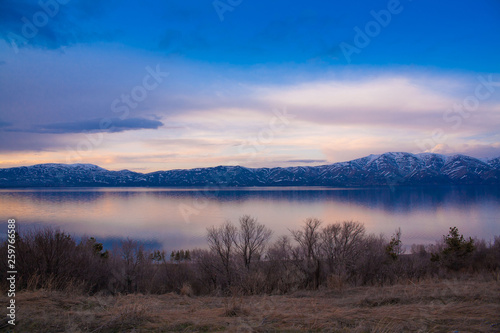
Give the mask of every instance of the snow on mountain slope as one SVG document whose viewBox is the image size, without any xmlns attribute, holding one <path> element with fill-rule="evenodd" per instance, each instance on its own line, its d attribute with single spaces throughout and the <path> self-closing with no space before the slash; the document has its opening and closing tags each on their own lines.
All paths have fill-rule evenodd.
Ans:
<svg viewBox="0 0 500 333">
<path fill-rule="evenodd" d="M 500 157 L 498 157 L 496 158 L 489 159 L 485 162 L 489 165 L 495 169 L 500 169 Z"/>
<path fill-rule="evenodd" d="M 277 168 L 247 168 L 239 166 L 223 166 L 185 170 L 160 171 L 144 174 L 133 172 L 128 170 L 110 171 L 91 164 L 42 164 L 26 167 L 0 169 L 0 187 L 114 186 L 322 186 L 367 186 L 412 185 L 461 184 L 500 184 L 500 158 L 483 161 L 469 156 L 461 155 L 448 156 L 428 153 L 416 154 L 401 152 L 390 152 L 379 155 L 371 155 L 350 161 L 335 163 L 330 165 Z"/>
</svg>

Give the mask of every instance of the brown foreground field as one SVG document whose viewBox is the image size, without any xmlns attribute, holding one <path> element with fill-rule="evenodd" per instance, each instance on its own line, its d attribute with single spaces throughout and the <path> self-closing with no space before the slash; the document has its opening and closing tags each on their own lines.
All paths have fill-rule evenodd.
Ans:
<svg viewBox="0 0 500 333">
<path fill-rule="evenodd" d="M 300 291 L 287 295 L 265 296 L 240 296 L 226 297 L 206 296 L 194 297 L 176 294 L 152 295 L 135 294 L 112 296 L 80 296 L 69 293 L 42 290 L 21 292 L 16 295 L 17 311 L 17 322 L 15 332 L 214 332 L 222 331 L 237 332 L 313 331 L 324 332 L 500 332 L 500 282 L 495 280 L 485 281 L 430 280 L 422 282 L 382 287 L 360 287 L 337 290 Z M 7 300 L 3 295 L 1 304 L 6 304 Z"/>
</svg>

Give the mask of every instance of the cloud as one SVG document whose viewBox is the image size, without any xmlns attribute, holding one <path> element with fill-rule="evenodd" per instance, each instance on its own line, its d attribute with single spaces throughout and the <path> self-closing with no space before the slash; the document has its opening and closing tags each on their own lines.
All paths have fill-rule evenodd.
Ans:
<svg viewBox="0 0 500 333">
<path fill-rule="evenodd" d="M 24 155 L 24 159 L 29 159 L 27 152 L 46 152 L 51 154 L 55 154 L 60 151 L 64 151 L 65 148 L 69 143 L 76 144 L 75 138 L 68 137 L 71 135 L 64 135 L 50 134 L 42 135 L 16 131 L 8 129 L 2 130 L 0 128 L 0 153 L 2 153 L 2 159 L 6 158 L 5 153 L 17 153 Z M 33 154 L 31 158 L 36 158 Z"/>
<path fill-rule="evenodd" d="M 338 79 L 306 82 L 297 84 L 265 87 L 256 87 L 256 98 L 270 105 L 286 105 L 291 112 L 298 115 L 298 120 L 324 125 L 327 124 L 339 126 L 364 126 L 368 128 L 395 126 L 419 130 L 428 130 L 436 127 L 451 128 L 456 122 L 455 118 L 461 117 L 460 131 L 472 128 L 495 130 L 498 116 L 497 110 L 500 104 L 492 99 L 480 103 L 475 113 L 478 117 L 462 116 L 458 111 L 450 110 L 457 104 L 462 104 L 467 96 L 474 96 L 474 88 L 478 83 L 466 78 L 427 77 L 423 78 L 409 74 L 405 75 L 386 75 L 374 77 L 367 76 L 361 79 Z M 468 90 L 471 83 L 475 84 Z M 454 122 L 450 120 L 453 115 Z"/>
<path fill-rule="evenodd" d="M 237 141 L 228 140 L 227 138 L 222 139 L 210 138 L 206 137 L 204 138 L 180 138 L 158 139 L 150 139 L 144 144 L 150 147 L 156 147 L 154 148 L 163 147 L 189 147 L 212 146 L 223 146 L 225 147 L 238 144 L 240 143 Z M 175 129 L 183 129 L 180 127 L 168 127 Z"/>
<path fill-rule="evenodd" d="M 118 119 L 120 118 L 104 118 L 100 119 L 96 119 L 81 121 L 58 123 L 36 126 L 31 129 L 25 130 L 11 130 L 16 131 L 36 133 L 64 134 L 68 133 L 93 132 L 112 132 L 110 133 L 121 132 L 130 130 L 149 129 L 157 129 L 163 125 L 163 123 L 157 120 L 153 120 L 142 118 Z"/>
<path fill-rule="evenodd" d="M 4 127 L 8 127 L 9 126 L 13 124 L 11 122 L 1 121 L 0 119 L 0 128 Z"/>
<path fill-rule="evenodd" d="M 328 160 L 320 159 L 294 159 L 292 160 L 288 160 L 284 162 L 289 163 L 307 163 L 305 164 L 314 163 L 326 163 L 327 161 Z"/>
<path fill-rule="evenodd" d="M 447 144 L 437 144 L 436 146 L 429 150 L 429 152 L 447 155 L 463 154 L 478 158 L 493 158 L 500 157 L 500 142 L 489 144 L 468 143 L 451 146 Z"/>
<path fill-rule="evenodd" d="M 264 88 L 265 99 L 279 103 L 303 107 L 313 108 L 317 110 L 351 111 L 395 111 L 399 112 L 420 111 L 427 109 L 432 105 L 432 109 L 449 106 L 450 99 L 414 81 L 409 77 L 399 76 L 372 78 L 361 80 L 335 80 L 303 83 L 295 85 L 275 88 L 271 88 L 266 92 Z"/>
</svg>

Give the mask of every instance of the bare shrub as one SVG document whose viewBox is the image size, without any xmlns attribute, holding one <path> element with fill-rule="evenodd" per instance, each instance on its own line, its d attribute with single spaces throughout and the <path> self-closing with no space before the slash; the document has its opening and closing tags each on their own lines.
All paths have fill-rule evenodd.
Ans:
<svg viewBox="0 0 500 333">
<path fill-rule="evenodd" d="M 291 231 L 291 236 L 280 236 L 268 246 L 272 232 L 254 218 L 246 215 L 240 218 L 239 229 L 229 221 L 218 227 L 213 226 L 207 229 L 208 250 L 202 249 L 172 251 L 173 256 L 167 257 L 163 251 L 146 249 L 142 243 L 129 239 L 125 240 L 110 253 L 95 238 L 84 237 L 77 243 L 72 236 L 53 228 L 36 229 L 16 236 L 16 264 L 18 271 L 18 290 L 33 290 L 42 289 L 91 294 L 100 293 L 168 293 L 173 292 L 188 296 L 205 294 L 228 295 L 277 294 L 290 293 L 302 289 L 316 289 L 322 286 L 340 292 L 349 286 L 364 285 L 380 285 L 400 283 L 413 283 L 431 278 L 461 278 L 468 275 L 480 276 L 483 280 L 500 279 L 500 237 L 495 237 L 492 242 L 476 239 L 465 239 L 456 228 L 451 228 L 449 235 L 439 242 L 427 246 L 413 245 L 409 254 L 405 254 L 401 242 L 401 233 L 398 229 L 389 241 L 384 236 L 367 235 L 362 223 L 350 221 L 329 224 L 322 228 L 322 221 L 309 217 L 298 230 Z M 8 269 L 6 261 L 0 261 L 0 287 L 7 287 L 6 273 Z M 7 256 L 7 241 L 0 244 L 0 255 Z"/>
<path fill-rule="evenodd" d="M 269 293 L 273 292 L 286 293 L 294 290 L 302 279 L 302 273 L 298 270 L 293 258 L 293 249 L 290 238 L 286 236 L 280 236 L 269 248 L 267 252 L 267 260 L 264 266 L 266 270 L 267 289 Z"/>
<path fill-rule="evenodd" d="M 220 259 L 217 255 L 211 251 L 198 249 L 192 250 L 192 261 L 196 266 L 197 280 L 202 287 L 203 285 L 203 292 L 208 293 L 216 290 L 219 284 L 219 280 L 221 279 L 221 272 L 224 272 Z"/>
<path fill-rule="evenodd" d="M 82 292 L 93 293 L 106 287 L 108 278 L 107 253 L 102 252 L 102 245 L 92 238 L 84 238 L 78 244 L 71 236 L 56 228 L 33 229 L 22 234 L 16 234 L 16 266 L 18 273 L 18 288 L 23 289 L 35 290 L 41 288 L 51 290 L 64 290 L 77 289 Z M 6 242 L 0 248 L 6 251 Z"/>
<path fill-rule="evenodd" d="M 348 266 L 348 278 L 351 282 L 358 283 L 365 285 L 373 285 L 377 284 L 381 285 L 384 283 L 387 276 L 385 275 L 386 271 L 388 259 L 385 249 L 386 243 L 386 239 L 382 236 L 369 235 L 362 243 L 362 249 L 359 253 L 353 266 Z"/>
</svg>

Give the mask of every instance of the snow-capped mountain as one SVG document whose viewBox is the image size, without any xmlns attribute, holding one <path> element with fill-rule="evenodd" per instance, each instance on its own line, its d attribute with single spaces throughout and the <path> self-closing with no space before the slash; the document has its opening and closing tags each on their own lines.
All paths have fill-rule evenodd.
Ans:
<svg viewBox="0 0 500 333">
<path fill-rule="evenodd" d="M 464 155 L 448 156 L 428 153 L 416 154 L 400 152 L 391 152 L 379 155 L 372 155 L 346 162 L 342 162 L 329 165 L 279 168 L 247 168 L 239 166 L 223 166 L 182 170 L 159 171 L 145 174 L 125 170 L 119 171 L 110 171 L 92 164 L 43 164 L 26 167 L 0 169 L 0 187 L 21 187 L 102 186 L 273 186 L 337 186 L 341 187 L 360 186 L 463 184 L 483 184 L 500 185 L 500 157 L 484 161 Z"/>
</svg>

